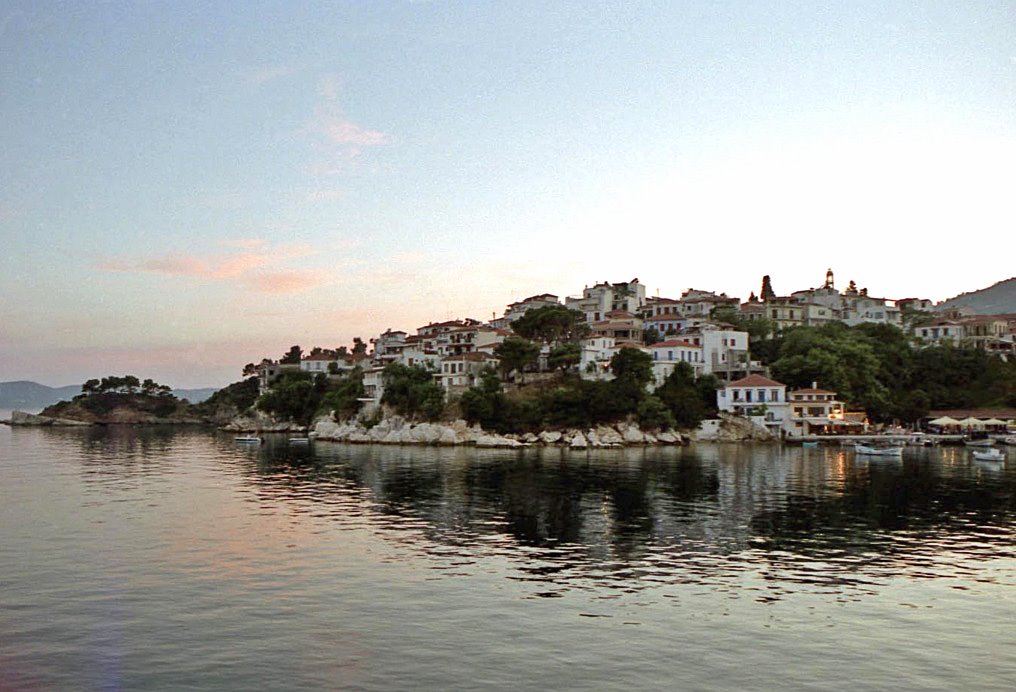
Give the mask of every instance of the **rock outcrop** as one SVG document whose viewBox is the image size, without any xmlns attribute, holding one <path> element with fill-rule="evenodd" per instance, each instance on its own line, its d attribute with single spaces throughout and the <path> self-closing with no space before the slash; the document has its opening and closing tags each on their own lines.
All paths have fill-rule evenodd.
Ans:
<svg viewBox="0 0 1016 692">
<path fill-rule="evenodd" d="M 320 440 L 355 443 L 437 445 L 447 446 L 468 445 L 483 448 L 519 448 L 529 446 L 560 446 L 576 449 L 654 445 L 688 445 L 689 439 L 676 432 L 667 431 L 655 435 L 643 432 L 635 424 L 623 423 L 613 426 L 602 425 L 584 432 L 579 430 L 550 430 L 519 435 L 496 435 L 477 426 L 470 426 L 463 420 L 441 423 L 414 423 L 394 414 L 369 427 L 357 420 L 337 422 L 328 417 L 319 418 L 311 427 L 310 435 Z M 227 428 L 233 430 L 273 432 L 284 430 L 268 425 L 254 428 L 251 422 L 245 421 Z"/>
<path fill-rule="evenodd" d="M 20 411 L 13 411 L 9 424 L 13 426 L 49 426 L 72 427 L 89 427 L 92 423 L 75 420 L 28 413 Z"/>
</svg>

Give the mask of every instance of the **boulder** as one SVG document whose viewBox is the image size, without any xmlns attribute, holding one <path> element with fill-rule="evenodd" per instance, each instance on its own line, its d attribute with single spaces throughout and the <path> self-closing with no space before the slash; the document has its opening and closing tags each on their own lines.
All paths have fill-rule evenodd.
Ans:
<svg viewBox="0 0 1016 692">
<path fill-rule="evenodd" d="M 644 444 L 645 442 L 645 434 L 636 426 L 627 426 L 623 433 L 623 439 L 625 444 L 635 445 Z"/>
<path fill-rule="evenodd" d="M 458 436 L 453 428 L 446 427 L 442 427 L 440 433 L 438 444 L 443 445 L 455 445 L 459 443 Z"/>
<path fill-rule="evenodd" d="M 555 444 L 561 441 L 562 437 L 562 433 L 555 431 L 543 431 L 538 436 L 541 442 L 545 444 Z"/>
<path fill-rule="evenodd" d="M 618 431 L 611 427 L 601 425 L 596 428 L 596 435 L 603 444 L 609 446 L 624 444 L 624 438 Z"/>
<path fill-rule="evenodd" d="M 655 437 L 660 444 L 671 445 L 681 444 L 681 440 L 680 436 L 670 431 L 665 431 L 660 433 Z"/>
<path fill-rule="evenodd" d="M 576 449 L 582 449 L 587 448 L 589 444 L 586 438 L 580 433 L 576 433 L 570 438 L 569 445 L 570 447 Z"/>
<path fill-rule="evenodd" d="M 515 440 L 493 435 L 482 435 L 477 437 L 475 443 L 477 447 L 490 448 L 511 448 L 522 447 L 521 443 Z"/>
</svg>

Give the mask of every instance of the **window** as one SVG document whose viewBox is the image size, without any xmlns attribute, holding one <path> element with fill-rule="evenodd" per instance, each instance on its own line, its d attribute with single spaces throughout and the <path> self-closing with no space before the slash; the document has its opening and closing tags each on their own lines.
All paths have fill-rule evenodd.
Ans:
<svg viewBox="0 0 1016 692">
<path fill-rule="evenodd" d="M 765 390 L 761 389 L 757 390 L 758 400 L 760 403 L 764 403 L 766 400 L 766 394 Z"/>
<path fill-rule="evenodd" d="M 752 391 L 750 390 L 745 390 L 745 401 L 747 402 L 751 402 L 752 400 Z"/>
<path fill-rule="evenodd" d="M 776 402 L 780 401 L 779 400 L 779 390 L 777 389 L 772 389 L 770 392 L 770 397 L 771 401 Z"/>
</svg>

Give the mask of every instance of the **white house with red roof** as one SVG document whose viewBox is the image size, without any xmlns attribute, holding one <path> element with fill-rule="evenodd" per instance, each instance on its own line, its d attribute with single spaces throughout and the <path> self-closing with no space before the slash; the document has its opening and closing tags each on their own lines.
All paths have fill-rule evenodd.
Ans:
<svg viewBox="0 0 1016 692">
<path fill-rule="evenodd" d="M 784 421 L 784 430 L 791 436 L 796 436 L 828 433 L 857 432 L 849 429 L 862 425 L 845 419 L 843 402 L 836 399 L 837 392 L 818 388 L 817 383 L 813 382 L 811 387 L 791 391 L 788 395 L 788 401 L 791 410 L 789 418 Z"/>
<path fill-rule="evenodd" d="M 717 407 L 721 412 L 761 419 L 767 427 L 779 429 L 790 416 L 790 408 L 786 394 L 786 385 L 758 374 L 752 374 L 747 377 L 728 383 L 717 391 Z"/>
<path fill-rule="evenodd" d="M 685 340 L 671 339 L 647 347 L 653 359 L 652 368 L 655 381 L 657 386 L 661 385 L 680 363 L 687 363 L 692 369 L 696 377 L 703 374 L 704 363 L 703 348 Z"/>
</svg>

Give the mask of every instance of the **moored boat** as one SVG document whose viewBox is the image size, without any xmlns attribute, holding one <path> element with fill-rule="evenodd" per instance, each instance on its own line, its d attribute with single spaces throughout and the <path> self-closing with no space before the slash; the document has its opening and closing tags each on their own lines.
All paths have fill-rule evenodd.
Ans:
<svg viewBox="0 0 1016 692">
<path fill-rule="evenodd" d="M 863 455 L 875 456 L 898 457 L 902 457 L 903 451 L 903 446 L 873 446 L 857 443 L 854 447 L 855 453 Z"/>
<path fill-rule="evenodd" d="M 977 439 L 968 439 L 964 440 L 964 445 L 971 447 L 990 447 L 994 445 L 994 440 L 990 438 L 979 438 Z"/>
<path fill-rule="evenodd" d="M 245 435 L 234 437 L 234 441 L 238 443 L 253 444 L 259 444 L 263 442 L 263 438 L 256 436 Z"/>
<path fill-rule="evenodd" d="M 982 449 L 973 450 L 972 454 L 975 460 L 982 461 L 1000 462 L 1005 461 L 1006 457 L 1004 452 L 996 448 Z"/>
</svg>

